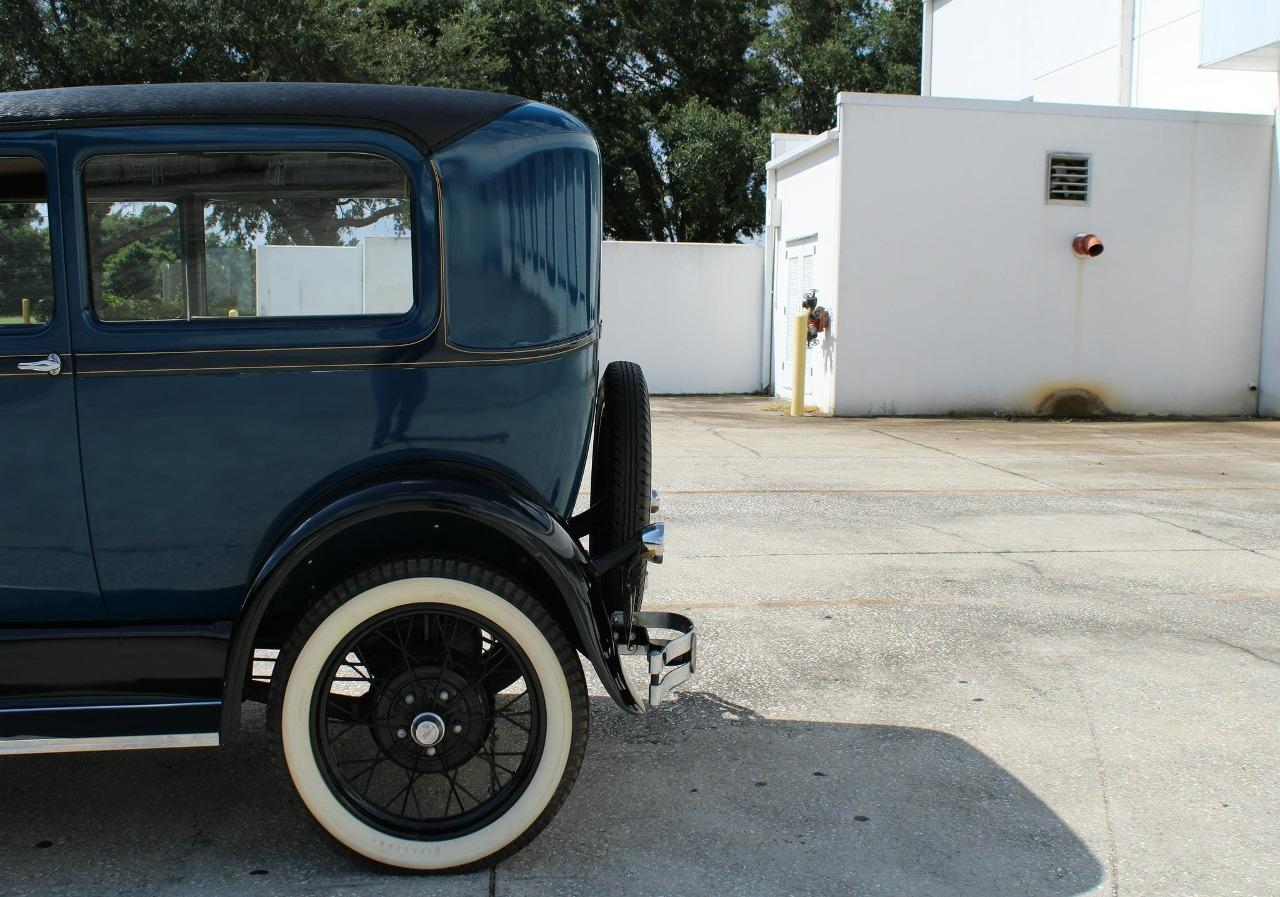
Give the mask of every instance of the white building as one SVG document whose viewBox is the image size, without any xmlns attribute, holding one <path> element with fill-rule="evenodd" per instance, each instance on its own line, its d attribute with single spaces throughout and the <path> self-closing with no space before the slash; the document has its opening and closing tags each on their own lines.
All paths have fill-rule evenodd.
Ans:
<svg viewBox="0 0 1280 897">
<path fill-rule="evenodd" d="M 1047 412 L 1090 402 L 1124 414 L 1280 414 L 1280 198 L 1275 197 L 1277 62 L 1280 58 L 1280 0 L 1127 0 L 933 0 L 926 5 L 924 97 L 840 94 L 836 127 L 822 136 L 775 135 L 768 179 L 766 303 L 773 313 L 773 381 L 779 395 L 789 395 L 792 359 L 786 322 L 810 287 L 831 314 L 831 328 L 805 355 L 807 401 L 841 415 Z M 1071 241 L 1080 233 L 1098 234 L 1106 250 L 1096 258 L 1076 256 Z"/>
<path fill-rule="evenodd" d="M 1262 21 L 1270 19 L 1273 41 L 1280 4 L 1274 0 L 1202 0 L 1180 0 L 926 0 L 925 5 L 924 50 L 921 91 L 923 95 L 1196 110 L 1270 113 L 1278 105 L 1274 49 L 1268 69 L 1237 63 L 1251 37 L 1262 34 Z"/>
</svg>

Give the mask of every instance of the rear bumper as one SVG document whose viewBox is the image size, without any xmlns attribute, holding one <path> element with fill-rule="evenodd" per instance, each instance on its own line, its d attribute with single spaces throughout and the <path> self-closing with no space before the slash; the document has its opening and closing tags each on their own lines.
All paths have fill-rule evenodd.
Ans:
<svg viewBox="0 0 1280 897">
<path fill-rule="evenodd" d="M 696 671 L 697 635 L 695 624 L 686 616 L 674 612 L 633 610 L 628 616 L 621 612 L 615 613 L 611 621 L 618 658 L 643 656 L 647 659 L 649 674 L 647 705 L 652 709 L 664 703 L 675 688 L 689 680 Z M 653 523 L 639 533 L 639 559 L 629 567 L 629 576 L 635 578 L 646 562 L 661 564 L 664 556 L 665 528 L 663 523 Z M 626 680 L 637 703 L 643 707 L 642 695 Z M 659 630 L 674 633 L 671 637 L 659 637 L 650 630 Z M 652 496 L 653 508 L 659 506 L 657 491 Z"/>
<path fill-rule="evenodd" d="M 618 642 L 617 649 L 620 656 L 635 656 L 643 653 L 647 656 L 650 678 L 648 692 L 648 702 L 650 709 L 659 706 L 668 698 L 672 690 L 689 680 L 696 671 L 697 653 L 697 634 L 695 624 L 687 617 L 677 613 L 657 611 L 640 611 L 633 614 L 629 640 Z M 676 635 L 670 638 L 655 637 L 650 633 L 651 629 L 674 631 Z"/>
<path fill-rule="evenodd" d="M 597 663 L 597 671 L 620 706 L 632 713 L 641 713 L 666 701 L 672 690 L 688 680 L 696 670 L 697 633 L 694 623 L 684 615 L 668 612 L 639 610 L 647 577 L 645 573 L 648 563 L 662 564 L 664 557 L 665 527 L 660 521 L 648 525 L 616 548 L 588 557 L 587 566 L 593 610 L 607 625 L 607 640 L 602 644 L 604 667 Z M 622 657 L 644 657 L 650 670 L 647 695 L 626 675 L 622 665 Z M 598 511 L 594 507 L 567 521 L 567 531 L 579 539 L 589 530 L 591 517 Z M 603 594 L 600 585 L 605 575 L 622 572 L 621 593 Z M 651 514 L 660 507 L 660 496 L 655 490 L 651 494 Z M 650 629 L 674 633 L 670 637 L 654 635 Z"/>
</svg>

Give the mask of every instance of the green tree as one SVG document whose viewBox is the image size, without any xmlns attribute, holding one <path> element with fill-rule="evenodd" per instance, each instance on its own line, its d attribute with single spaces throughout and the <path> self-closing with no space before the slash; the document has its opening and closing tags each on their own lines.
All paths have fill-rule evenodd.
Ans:
<svg viewBox="0 0 1280 897">
<path fill-rule="evenodd" d="M 464 0 L 368 0 L 364 2 L 350 2 L 344 6 L 342 22 L 352 36 L 346 41 L 353 73 L 359 73 L 353 80 L 472 89 L 503 90 L 503 61 L 493 48 L 492 15 L 482 5 Z"/>
<path fill-rule="evenodd" d="M 264 3 L 247 0 L 6 0 L 4 29 L 0 30 L 0 87 L 15 89 L 100 84 L 251 80 L 339 81 L 355 74 L 350 64 L 352 46 L 365 44 L 358 36 L 351 6 L 338 0 L 272 0 Z"/>
<path fill-rule="evenodd" d="M 500 90 L 561 106 L 590 125 L 602 150 L 605 234 L 624 239 L 734 239 L 756 231 L 763 215 L 762 170 L 770 130 L 819 131 L 832 126 L 837 90 L 915 92 L 918 82 L 922 4 L 913 0 L 391 0 L 4 0 L 5 28 L 0 31 L 0 89 L 111 83 L 248 80 L 366 81 Z"/>
<path fill-rule="evenodd" d="M 768 140 L 757 124 L 760 90 L 750 56 L 752 45 L 767 22 L 768 4 L 754 0 L 588 0 L 573 4 L 557 0 L 485 0 L 493 38 L 492 48 L 503 57 L 503 82 L 510 92 L 557 105 L 577 115 L 594 131 L 601 148 L 604 183 L 604 224 L 606 235 L 621 239 L 732 239 L 757 227 L 764 208 L 762 194 L 749 186 Z M 726 186 L 734 197 L 717 204 L 702 201 L 699 208 L 719 218 L 705 219 L 691 208 L 682 208 L 683 197 L 696 195 L 700 177 L 704 192 Z M 746 225 L 738 200 L 745 191 L 754 207 L 754 225 Z M 696 118 L 715 126 L 713 133 L 698 136 L 690 127 Z M 721 152 L 736 154 L 732 160 L 716 158 L 706 148 L 718 142 Z M 737 169 L 738 179 L 727 186 L 725 167 Z M 715 208 L 734 209 L 730 222 Z"/>
<path fill-rule="evenodd" d="M 164 266 L 178 262 L 177 256 L 164 248 L 143 242 L 132 242 L 106 259 L 103 266 L 103 283 L 105 294 L 125 300 L 153 300 L 161 297 Z"/>
<path fill-rule="evenodd" d="M 836 94 L 840 91 L 902 93 L 918 93 L 922 18 L 922 5 L 914 0 L 790 0 L 777 6 L 772 24 L 754 45 L 763 65 L 772 70 L 773 88 L 764 98 L 762 121 L 772 131 L 820 132 L 834 126 Z"/>
<path fill-rule="evenodd" d="M 114 320 L 177 318 L 183 313 L 185 290 L 180 260 L 180 229 L 176 209 L 167 203 L 129 204 L 89 203 L 87 209 L 91 271 L 95 300 L 100 303 L 103 317 Z"/>
<path fill-rule="evenodd" d="M 670 201 L 667 213 L 667 234 L 680 241 L 723 242 L 750 235 L 760 228 L 763 215 L 763 169 L 766 154 L 762 131 L 740 111 L 718 109 L 696 96 L 677 107 L 671 107 L 658 123 L 656 132 L 665 152 L 661 156 L 663 180 Z"/>
<path fill-rule="evenodd" d="M 47 320 L 53 297 L 52 261 L 47 223 L 41 206 L 26 202 L 0 203 L 0 324 L 21 322 L 22 299 L 28 299 L 33 321 Z"/>
</svg>

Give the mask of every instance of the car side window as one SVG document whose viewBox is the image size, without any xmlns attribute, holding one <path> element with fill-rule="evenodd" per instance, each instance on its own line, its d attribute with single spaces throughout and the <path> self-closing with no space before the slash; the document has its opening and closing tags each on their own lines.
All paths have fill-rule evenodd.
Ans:
<svg viewBox="0 0 1280 897">
<path fill-rule="evenodd" d="M 24 157 L 0 158 L 0 332 L 44 324 L 53 316 L 54 292 L 45 170 L 41 161 Z"/>
<path fill-rule="evenodd" d="M 406 174 L 394 161 L 368 152 L 210 152 L 103 155 L 87 160 L 84 176 L 90 279 L 95 313 L 101 321 L 158 321 L 182 319 L 395 315 L 410 310 L 414 297 L 410 191 Z"/>
</svg>

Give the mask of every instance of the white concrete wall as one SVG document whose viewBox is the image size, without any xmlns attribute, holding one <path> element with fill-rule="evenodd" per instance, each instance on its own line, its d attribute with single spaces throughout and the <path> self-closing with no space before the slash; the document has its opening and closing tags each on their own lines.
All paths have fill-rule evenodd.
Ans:
<svg viewBox="0 0 1280 897">
<path fill-rule="evenodd" d="M 1025 0 L 935 0 L 932 41 L 931 92 L 933 96 L 972 97 L 1018 100 L 1031 96 L 1036 67 L 1035 48 L 1031 40 L 1033 5 Z"/>
<path fill-rule="evenodd" d="M 1253 70 L 1276 71 L 1280 64 L 1280 4 L 1273 0 L 1203 0 L 1201 64 Z"/>
<path fill-rule="evenodd" d="M 1134 70 L 1131 105 L 1157 108 L 1268 113 L 1277 107 L 1276 79 L 1266 73 L 1206 69 L 1201 67 L 1201 0 L 1140 0 L 1137 11 L 1133 52 Z"/>
<path fill-rule="evenodd" d="M 642 365 L 650 391 L 655 394 L 751 393 L 763 388 L 762 364 L 764 247 L 758 244 L 715 244 L 606 241 L 601 249 L 601 367 L 613 360 L 632 360 Z"/>
<path fill-rule="evenodd" d="M 1120 0 L 1036 0 L 937 0 L 934 5 L 932 95 L 1016 100 L 1027 99 L 1113 104 L 1119 102 L 1121 29 Z"/>
<path fill-rule="evenodd" d="M 936 0 L 934 8 L 930 78 L 933 96 L 1006 99 L 1234 112 L 1268 112 L 1278 105 L 1275 79 L 1260 73 L 1201 68 L 1201 0 Z M 1259 40 L 1250 17 L 1269 20 L 1280 7 L 1280 0 L 1203 0 L 1217 8 L 1231 4 L 1230 12 L 1216 12 L 1211 34 L 1206 34 L 1204 56 L 1226 50 L 1208 48 L 1238 44 L 1247 32 Z M 1265 4 L 1266 13 L 1253 13 L 1251 4 Z"/>
<path fill-rule="evenodd" d="M 257 315 L 263 316 L 312 316 L 404 313 L 412 305 L 413 295 L 412 241 L 406 237 L 368 237 L 355 246 L 260 245 L 254 248 Z"/>
<path fill-rule="evenodd" d="M 362 253 L 363 301 L 364 314 L 402 314 L 410 309 L 413 299 L 413 269 L 412 240 L 407 237 L 364 237 L 359 246 Z"/>
<path fill-rule="evenodd" d="M 773 253 L 771 304 L 773 328 L 772 370 L 775 395 L 791 399 L 794 358 L 789 364 L 788 357 L 793 350 L 791 326 L 794 314 L 798 311 L 796 297 L 788 294 L 790 255 L 811 254 L 812 288 L 816 290 L 818 301 L 830 314 L 831 328 L 805 351 L 805 402 L 828 412 L 834 407 L 834 371 L 839 315 L 836 303 L 838 252 L 839 143 L 835 140 L 819 138 L 812 151 L 792 159 L 778 158 L 773 168 L 775 187 L 769 202 L 776 226 L 770 236 L 768 251 Z"/>
<path fill-rule="evenodd" d="M 1096 105 L 1117 105 L 1123 95 L 1118 76 L 1122 63 L 1120 48 L 1114 45 L 1064 65 L 1060 68 L 1035 76 L 1031 93 L 1036 102 L 1087 104 Z"/>
<path fill-rule="evenodd" d="M 1262 324 L 1259 384 L 1259 414 L 1270 417 L 1280 417 L 1280 139 L 1273 141 L 1270 157 L 1270 207 L 1265 294 Z M 1280 116 L 1277 120 L 1277 134 L 1280 134 Z"/>
<path fill-rule="evenodd" d="M 839 294 L 840 342 L 836 360 L 835 411 L 844 415 L 1032 412 L 1052 391 L 1074 387 L 1092 390 L 1114 411 L 1139 414 L 1254 414 L 1264 285 L 1272 118 L 1027 104 L 841 94 L 843 139 Z M 1044 198 L 1046 154 L 1054 150 L 1091 153 L 1094 192 L 1089 206 L 1049 205 Z M 1079 261 L 1070 250 L 1071 237 L 1082 230 L 1100 234 L 1107 252 L 1096 260 Z"/>
<path fill-rule="evenodd" d="M 363 299 L 361 285 L 361 252 L 359 247 L 264 245 L 255 248 L 256 312 L 261 316 L 351 315 L 360 313 Z"/>
</svg>

